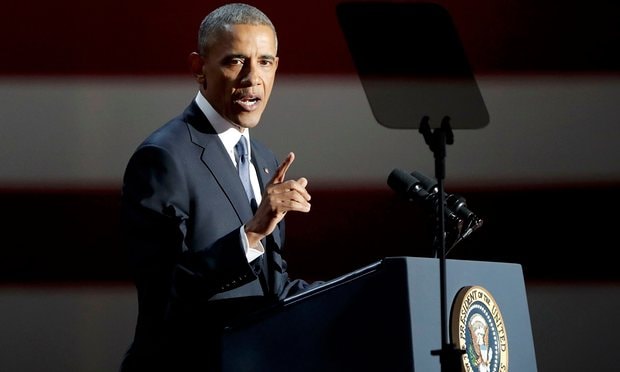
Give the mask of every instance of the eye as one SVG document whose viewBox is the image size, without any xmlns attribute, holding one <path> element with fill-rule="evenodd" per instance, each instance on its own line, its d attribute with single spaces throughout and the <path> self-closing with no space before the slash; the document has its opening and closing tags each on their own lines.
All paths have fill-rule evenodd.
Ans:
<svg viewBox="0 0 620 372">
<path fill-rule="evenodd" d="M 243 65 L 245 61 L 245 59 L 240 57 L 234 57 L 229 60 L 229 64 L 232 65 Z"/>
<path fill-rule="evenodd" d="M 235 67 L 244 65 L 246 59 L 242 56 L 234 55 L 230 55 L 232 56 L 228 56 L 222 60 L 222 66 Z"/>
<path fill-rule="evenodd" d="M 265 59 L 259 59 L 258 63 L 262 66 L 267 67 L 269 67 L 273 65 L 274 63 L 273 59 L 267 58 L 263 58 Z"/>
</svg>

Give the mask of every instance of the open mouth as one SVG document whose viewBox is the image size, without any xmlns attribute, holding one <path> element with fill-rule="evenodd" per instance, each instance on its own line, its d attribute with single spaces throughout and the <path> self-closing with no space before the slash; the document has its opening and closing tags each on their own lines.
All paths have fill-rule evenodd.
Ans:
<svg viewBox="0 0 620 372">
<path fill-rule="evenodd" d="M 257 107 L 259 102 L 260 102 L 260 98 L 256 97 L 244 97 L 234 101 L 234 103 L 242 107 L 247 110 L 251 110 Z"/>
</svg>

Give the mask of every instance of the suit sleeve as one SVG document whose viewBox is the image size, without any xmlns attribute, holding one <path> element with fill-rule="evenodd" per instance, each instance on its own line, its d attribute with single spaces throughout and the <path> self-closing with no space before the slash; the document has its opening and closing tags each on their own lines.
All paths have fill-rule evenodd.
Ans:
<svg viewBox="0 0 620 372">
<path fill-rule="evenodd" d="M 157 146 L 150 145 L 139 148 L 129 161 L 124 179 L 122 202 L 122 223 L 124 240 L 139 291 L 151 298 L 160 298 L 162 305 L 173 290 L 176 295 L 198 296 L 207 299 L 217 293 L 228 291 L 256 279 L 246 260 L 237 227 L 208 247 L 187 247 L 188 222 L 191 205 L 184 167 L 167 150 Z"/>
</svg>

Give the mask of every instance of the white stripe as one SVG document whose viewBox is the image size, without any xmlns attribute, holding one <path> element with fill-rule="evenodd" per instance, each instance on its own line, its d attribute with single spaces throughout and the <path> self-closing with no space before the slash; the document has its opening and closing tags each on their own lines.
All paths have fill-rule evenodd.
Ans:
<svg viewBox="0 0 620 372">
<path fill-rule="evenodd" d="M 194 97 L 196 88 L 190 77 L 164 79 L 91 78 L 1 78 L 0 83 L 0 111 L 2 115 L 0 138 L 0 185 L 118 185 L 131 152 L 147 134 L 181 111 Z M 525 76 L 521 77 L 481 77 L 478 82 L 491 118 L 489 126 L 481 130 L 455 130 L 455 143 L 447 148 L 446 167 L 447 181 L 488 184 L 593 181 L 619 181 L 620 174 L 620 131 L 617 118 L 620 76 L 563 76 L 559 77 Z M 301 77 L 281 76 L 277 80 L 269 105 L 253 137 L 269 145 L 282 160 L 290 150 L 296 153 L 296 161 L 286 175 L 292 178 L 306 176 L 314 186 L 322 184 L 383 185 L 391 169 L 419 170 L 432 176 L 434 163 L 432 153 L 416 130 L 398 130 L 381 127 L 374 119 L 359 80 L 355 77 Z"/>
</svg>

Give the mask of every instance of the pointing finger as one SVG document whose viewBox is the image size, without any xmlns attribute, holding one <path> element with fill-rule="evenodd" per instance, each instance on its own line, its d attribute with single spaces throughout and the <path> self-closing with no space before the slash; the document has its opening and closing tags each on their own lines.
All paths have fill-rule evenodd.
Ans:
<svg viewBox="0 0 620 372">
<path fill-rule="evenodd" d="M 281 183 L 285 180 L 286 173 L 293 161 L 294 161 L 295 157 L 294 153 L 290 152 L 285 159 L 280 165 L 276 171 L 276 173 L 272 179 L 273 184 Z"/>
</svg>

